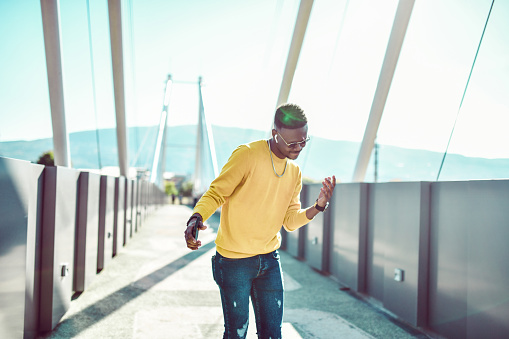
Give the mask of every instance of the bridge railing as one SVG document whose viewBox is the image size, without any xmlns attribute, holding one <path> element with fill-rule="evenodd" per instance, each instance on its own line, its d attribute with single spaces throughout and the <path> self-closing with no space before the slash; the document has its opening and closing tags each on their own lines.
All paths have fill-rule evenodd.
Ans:
<svg viewBox="0 0 509 339">
<path fill-rule="evenodd" d="M 351 183 L 338 184 L 328 211 L 317 216 L 309 225 L 291 233 L 283 232 L 283 245 L 287 252 L 307 262 L 311 267 L 332 275 L 345 287 L 368 298 L 408 323 L 450 338 L 509 338 L 509 294 L 507 288 L 509 281 L 509 248 L 507 242 L 509 232 L 509 180 L 484 180 L 480 181 L 426 182 Z M 301 198 L 303 205 L 308 206 L 315 202 L 321 184 L 304 185 Z"/>
<path fill-rule="evenodd" d="M 73 295 L 84 291 L 98 273 L 121 251 L 123 246 L 133 238 L 143 225 L 145 218 L 158 206 L 165 203 L 166 196 L 156 185 L 144 179 L 131 179 L 85 172 L 65 167 L 55 167 L 38 165 L 25 161 L 0 157 L 0 333 L 7 338 L 35 338 L 38 333 L 53 330 L 68 309 Z"/>
</svg>

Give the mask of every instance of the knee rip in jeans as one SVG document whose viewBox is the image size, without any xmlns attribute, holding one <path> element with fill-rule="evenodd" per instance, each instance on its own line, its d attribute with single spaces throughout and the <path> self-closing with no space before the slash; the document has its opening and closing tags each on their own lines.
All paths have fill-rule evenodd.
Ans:
<svg viewBox="0 0 509 339">
<path fill-rule="evenodd" d="M 240 338 L 244 338 L 245 337 L 249 322 L 249 318 L 245 324 L 244 324 L 242 328 L 238 329 L 237 328 L 237 333 Z"/>
</svg>

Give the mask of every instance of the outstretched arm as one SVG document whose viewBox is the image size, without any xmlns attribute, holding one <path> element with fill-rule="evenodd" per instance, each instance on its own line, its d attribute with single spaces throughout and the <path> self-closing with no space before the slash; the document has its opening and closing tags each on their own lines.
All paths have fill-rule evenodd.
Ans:
<svg viewBox="0 0 509 339">
<path fill-rule="evenodd" d="M 199 230 L 203 230 L 207 228 L 202 222 L 208 219 L 218 207 L 224 204 L 226 198 L 231 195 L 243 178 L 249 158 L 249 150 L 245 145 L 241 145 L 233 152 L 228 161 L 222 169 L 220 174 L 211 184 L 209 188 L 196 205 L 193 211 L 195 212 L 189 219 L 185 232 L 185 238 L 188 249 L 197 250 L 201 245 L 201 241 L 197 240 L 194 231 L 195 224 L 198 223 Z"/>
<path fill-rule="evenodd" d="M 334 175 L 331 177 L 325 178 L 322 183 L 322 187 L 319 194 L 316 204 L 321 207 L 325 207 L 332 197 L 336 183 L 336 179 Z M 306 215 L 308 219 L 312 219 L 320 212 L 314 205 L 306 209 Z"/>
</svg>

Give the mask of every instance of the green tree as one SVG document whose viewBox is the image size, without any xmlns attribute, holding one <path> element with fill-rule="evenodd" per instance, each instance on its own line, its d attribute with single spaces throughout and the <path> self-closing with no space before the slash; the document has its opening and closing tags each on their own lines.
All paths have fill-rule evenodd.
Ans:
<svg viewBox="0 0 509 339">
<path fill-rule="evenodd" d="M 170 196 L 173 195 L 177 195 L 178 193 L 175 183 L 176 182 L 171 181 L 167 181 L 165 184 L 165 191 L 166 195 Z"/>
<path fill-rule="evenodd" d="M 44 165 L 47 166 L 54 166 L 54 156 L 53 151 L 46 151 L 38 158 L 37 163 L 38 164 Z"/>
</svg>

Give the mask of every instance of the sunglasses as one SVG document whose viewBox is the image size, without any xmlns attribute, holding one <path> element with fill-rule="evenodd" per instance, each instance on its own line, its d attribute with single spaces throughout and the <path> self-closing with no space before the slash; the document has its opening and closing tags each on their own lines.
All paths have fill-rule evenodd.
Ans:
<svg viewBox="0 0 509 339">
<path fill-rule="evenodd" d="M 307 145 L 305 144 L 310 141 L 310 137 L 307 137 L 306 140 L 305 140 L 298 142 L 287 143 L 280 133 L 278 131 L 277 133 L 281 138 L 286 145 L 288 147 L 293 149 L 298 147 L 299 145 L 302 149 L 303 148 Z M 276 137 L 276 142 L 277 140 L 277 135 Z"/>
</svg>

